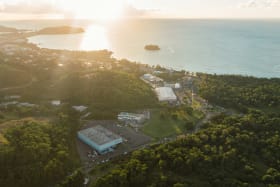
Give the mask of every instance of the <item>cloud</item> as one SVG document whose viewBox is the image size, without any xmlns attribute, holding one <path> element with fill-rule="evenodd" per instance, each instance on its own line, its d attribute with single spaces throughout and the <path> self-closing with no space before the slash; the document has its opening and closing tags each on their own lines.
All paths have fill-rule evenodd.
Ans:
<svg viewBox="0 0 280 187">
<path fill-rule="evenodd" d="M 158 9 L 139 9 L 130 4 L 126 4 L 124 7 L 123 12 L 123 17 L 133 18 L 142 17 L 146 17 L 160 12 L 160 10 Z"/>
<path fill-rule="evenodd" d="M 126 5 L 124 8 L 123 13 L 125 17 L 129 16 L 134 17 L 139 17 L 144 16 L 147 12 L 145 10 L 139 9 L 136 8 L 131 5 Z"/>
<path fill-rule="evenodd" d="M 22 17 L 26 16 L 28 17 L 31 15 L 35 16 L 46 15 L 59 15 L 65 18 L 71 18 L 75 17 L 75 13 L 62 6 L 68 0 L 13 0 L 4 2 L 0 0 L 0 16 L 1 14 L 10 15 L 14 14 L 21 15 Z M 137 8 L 130 3 L 125 2 L 127 3 L 122 4 L 123 8 L 122 9 L 122 17 L 127 18 L 143 18 L 156 15 L 161 13 L 161 11 L 157 9 L 143 9 Z M 91 1 L 86 1 L 89 2 Z"/>
<path fill-rule="evenodd" d="M 61 11 L 50 3 L 44 2 L 38 3 L 34 3 L 28 2 L 30 3 L 25 3 L 21 1 L 21 2 L 16 3 L 14 4 L 2 3 L 0 6 L 0 13 L 8 13 L 27 14 L 48 14 L 57 13 L 61 13 Z"/>
<path fill-rule="evenodd" d="M 273 8 L 280 7 L 280 0 L 250 0 L 244 3 L 239 4 L 239 7 L 242 8 Z"/>
</svg>

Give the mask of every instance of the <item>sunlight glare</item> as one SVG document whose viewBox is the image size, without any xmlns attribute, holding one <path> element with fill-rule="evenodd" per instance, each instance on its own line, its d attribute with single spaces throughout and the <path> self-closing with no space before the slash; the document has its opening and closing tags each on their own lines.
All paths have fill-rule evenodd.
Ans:
<svg viewBox="0 0 280 187">
<path fill-rule="evenodd" d="M 90 27 L 85 30 L 87 30 L 81 43 L 80 49 L 83 50 L 98 50 L 109 49 L 110 47 L 109 40 L 108 40 L 106 31 L 103 27 L 95 25 L 91 25 Z"/>
<path fill-rule="evenodd" d="M 73 14 L 74 18 L 79 19 L 87 19 L 108 20 L 114 20 L 120 18 L 123 10 L 123 1 L 121 0 L 104 0 L 100 1 L 96 0 L 82 0 L 78 1 L 74 0 L 61 0 L 60 6 L 64 8 L 64 9 L 72 14 Z"/>
</svg>

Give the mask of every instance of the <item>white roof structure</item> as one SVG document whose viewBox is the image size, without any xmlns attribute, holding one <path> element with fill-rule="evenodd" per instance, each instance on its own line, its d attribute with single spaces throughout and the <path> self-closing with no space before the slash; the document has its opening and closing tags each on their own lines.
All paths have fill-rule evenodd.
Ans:
<svg viewBox="0 0 280 187">
<path fill-rule="evenodd" d="M 37 105 L 26 102 L 22 102 L 24 103 L 19 103 L 18 106 L 29 107 L 33 107 L 37 106 Z"/>
<path fill-rule="evenodd" d="M 176 83 L 175 85 L 175 89 L 180 89 L 181 88 L 181 84 L 180 83 Z"/>
<path fill-rule="evenodd" d="M 13 95 L 9 96 L 5 96 L 4 98 L 5 100 L 16 99 L 20 99 L 22 97 L 19 95 Z"/>
<path fill-rule="evenodd" d="M 57 106 L 61 105 L 61 101 L 59 100 L 55 100 L 51 101 L 51 103 L 53 106 Z"/>
<path fill-rule="evenodd" d="M 84 106 L 72 106 L 72 108 L 79 112 L 81 112 L 85 111 L 88 107 Z"/>
<path fill-rule="evenodd" d="M 158 87 L 160 88 L 156 88 L 155 90 L 158 97 L 159 101 L 176 101 L 177 99 L 177 97 L 174 92 L 172 88 L 168 87 Z"/>
<path fill-rule="evenodd" d="M 140 122 L 145 120 L 146 119 L 144 114 L 137 114 L 133 113 L 121 112 L 122 113 L 118 114 L 118 120 L 123 121 L 129 120 L 133 120 L 134 122 L 134 120 Z"/>
<path fill-rule="evenodd" d="M 164 80 L 160 78 L 150 74 L 144 74 L 143 76 L 143 80 L 144 79 L 151 82 L 160 82 Z"/>
<path fill-rule="evenodd" d="M 180 89 L 181 87 L 180 83 L 174 83 L 176 84 L 170 83 L 164 83 L 164 87 L 169 87 L 175 89 Z"/>
</svg>

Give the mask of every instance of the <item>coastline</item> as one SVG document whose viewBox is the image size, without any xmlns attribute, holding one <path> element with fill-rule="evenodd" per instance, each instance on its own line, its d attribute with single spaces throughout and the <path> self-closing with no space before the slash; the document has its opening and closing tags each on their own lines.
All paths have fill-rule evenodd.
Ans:
<svg viewBox="0 0 280 187">
<path fill-rule="evenodd" d="M 65 50 L 69 45 L 72 51 L 81 50 L 81 44 L 83 49 L 90 48 L 96 38 L 102 40 L 97 43 L 106 43 L 109 47 L 103 48 L 96 45 L 94 50 L 98 50 L 107 49 L 114 52 L 113 57 L 120 59 L 124 58 L 134 62 L 138 62 L 154 66 L 159 65 L 177 70 L 187 70 L 193 72 L 199 72 L 222 75 L 224 74 L 250 76 L 267 78 L 280 77 L 279 68 L 279 63 L 276 59 L 280 55 L 276 52 L 279 46 L 271 42 L 265 37 L 260 39 L 256 38 L 251 39 L 248 37 L 244 43 L 236 44 L 235 39 L 231 42 L 231 36 L 224 38 L 216 37 L 205 38 L 204 34 L 212 36 L 212 33 L 203 33 L 202 37 L 194 36 L 192 32 L 183 36 L 179 35 L 174 37 L 174 42 L 165 37 L 166 32 L 174 32 L 170 29 L 166 28 L 172 26 L 176 28 L 177 23 L 183 25 L 192 26 L 196 29 L 204 28 L 205 21 L 201 20 L 141 20 L 136 23 L 146 26 L 150 34 L 148 35 L 139 35 L 138 31 L 128 28 L 127 31 L 122 30 L 128 27 L 120 24 L 114 27 L 107 28 L 106 26 L 96 24 L 101 29 L 109 29 L 104 31 L 98 29 L 98 35 L 87 33 L 77 34 L 65 37 L 65 35 L 37 36 L 39 47 L 53 49 L 51 48 Z M 148 43 L 157 43 L 162 49 L 156 53 L 146 53 L 142 46 Z M 253 29 L 254 27 L 247 27 L 247 22 L 234 20 L 228 24 L 235 24 L 237 29 Z M 212 20 L 208 22 L 211 27 L 216 25 L 225 24 L 222 20 Z M 163 29 L 160 38 L 151 32 L 156 27 Z M 258 28 L 263 21 L 247 21 Z M 132 37 L 125 38 L 125 43 L 122 38 L 127 32 L 135 33 Z M 32 24 L 35 29 L 37 24 L 44 25 L 44 22 L 37 22 Z M 117 29 L 115 34 L 110 32 L 111 29 Z M 264 24 L 270 27 L 270 22 L 264 22 Z M 148 26 L 154 21 L 156 26 Z M 44 42 L 51 38 L 54 42 Z M 251 49 L 248 44 L 257 46 Z M 276 58 L 271 58 L 267 61 L 268 56 L 273 56 Z M 183 27 L 183 30 L 179 29 L 178 32 L 185 31 Z M 29 41 L 36 45 L 36 41 Z M 134 20 L 130 20 L 131 24 L 133 25 Z M 88 39 L 83 39 L 86 34 Z M 264 32 L 265 36 L 269 34 Z M 280 38 L 277 36 L 276 41 Z M 120 31 L 124 31 L 122 35 Z M 41 41 L 39 38 L 44 38 Z M 217 30 L 218 33 L 222 31 Z M 90 49 L 85 51 L 92 51 Z M 75 22 L 73 25 L 77 25 Z M 233 32 L 230 29 L 228 31 Z"/>
<path fill-rule="evenodd" d="M 153 67 L 158 66 L 164 67 L 165 69 L 177 71 L 184 71 L 192 73 L 200 73 L 214 75 L 228 75 L 249 77 L 262 78 L 270 79 L 273 78 L 280 78 L 280 70 L 275 72 L 279 72 L 279 77 L 271 76 L 263 76 L 251 75 L 244 72 L 245 73 L 230 73 L 216 72 L 213 69 L 209 71 L 209 69 L 207 66 L 206 69 L 208 69 L 208 71 L 194 71 L 190 70 L 187 68 L 170 66 L 166 65 L 163 65 L 159 63 L 155 63 L 155 64 L 138 60 L 134 58 L 131 58 L 121 57 L 117 55 L 110 49 L 91 50 L 73 50 L 57 48 L 50 48 L 39 46 L 43 44 L 42 43 L 38 43 L 30 42 L 28 38 L 28 43 L 29 43 L 36 46 L 37 47 L 43 49 L 57 50 L 62 51 L 72 51 L 70 52 L 79 51 L 89 52 L 94 51 L 99 51 L 106 50 L 112 52 L 112 57 L 120 60 L 124 59 L 127 60 L 132 63 L 138 63 L 144 65 L 148 65 Z M 278 67 L 279 69 L 280 65 L 276 65 L 276 69 Z"/>
</svg>

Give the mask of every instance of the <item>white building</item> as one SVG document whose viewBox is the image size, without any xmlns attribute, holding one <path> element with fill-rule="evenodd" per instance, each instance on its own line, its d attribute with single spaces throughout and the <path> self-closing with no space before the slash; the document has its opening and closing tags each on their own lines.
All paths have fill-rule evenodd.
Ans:
<svg viewBox="0 0 280 187">
<path fill-rule="evenodd" d="M 72 108 L 79 112 L 83 112 L 83 111 L 87 110 L 88 107 L 84 106 L 72 106 Z"/>
<path fill-rule="evenodd" d="M 147 81 L 152 82 L 161 82 L 164 80 L 160 78 L 150 74 L 144 74 L 142 78 Z"/>
<path fill-rule="evenodd" d="M 12 101 L 8 102 L 0 103 L 0 107 L 6 107 L 10 105 L 15 105 L 19 103 L 16 101 Z"/>
<path fill-rule="evenodd" d="M 5 96 L 4 99 L 6 100 L 10 100 L 19 99 L 22 97 L 19 95 L 13 95 L 9 96 Z"/>
<path fill-rule="evenodd" d="M 175 89 L 180 89 L 181 88 L 181 84 L 179 83 L 175 83 Z"/>
<path fill-rule="evenodd" d="M 59 100 L 55 100 L 51 101 L 51 104 L 54 106 L 60 106 L 61 105 L 61 101 Z"/>
<path fill-rule="evenodd" d="M 143 114 L 137 114 L 124 112 L 120 112 L 122 113 L 118 114 L 118 119 L 119 121 L 128 122 L 142 123 L 147 119 L 145 115 Z"/>
<path fill-rule="evenodd" d="M 175 89 L 180 89 L 181 88 L 181 84 L 179 83 L 172 84 L 168 83 L 164 83 L 164 87 L 169 87 Z"/>
<path fill-rule="evenodd" d="M 36 104 L 32 104 L 27 102 L 22 102 L 24 103 L 18 103 L 18 106 L 27 107 L 33 107 L 38 106 Z"/>
<path fill-rule="evenodd" d="M 177 97 L 174 92 L 172 88 L 168 87 L 158 87 L 160 88 L 156 88 L 155 90 L 159 100 L 161 102 L 167 101 L 168 102 L 173 102 L 177 101 Z"/>
</svg>

